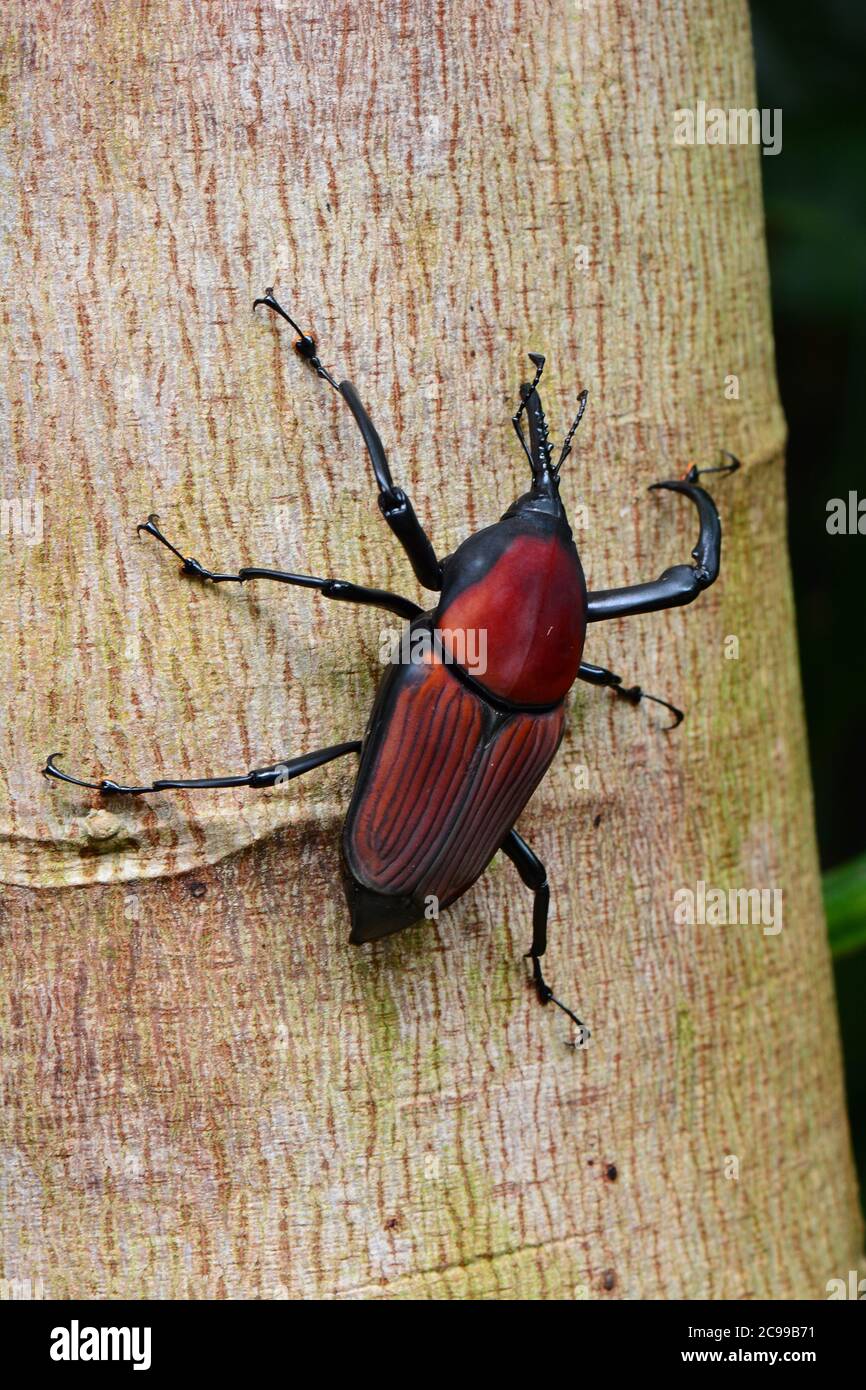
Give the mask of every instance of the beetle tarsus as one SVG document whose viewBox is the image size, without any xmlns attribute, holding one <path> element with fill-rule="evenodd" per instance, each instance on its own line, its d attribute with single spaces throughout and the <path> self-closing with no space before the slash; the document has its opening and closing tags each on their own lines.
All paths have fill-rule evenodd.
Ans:
<svg viewBox="0 0 866 1390">
<path fill-rule="evenodd" d="M 533 961 L 533 981 L 539 1001 L 543 1005 L 550 1003 L 554 1004 L 569 1017 L 582 1032 L 582 1040 L 587 1040 L 590 1036 L 590 1032 L 586 1026 L 571 1009 L 558 999 L 544 979 L 539 959 L 531 950 L 524 956 Z"/>
<path fill-rule="evenodd" d="M 683 481 L 695 483 L 698 478 L 706 474 L 727 474 L 735 472 L 742 467 L 740 460 L 727 450 L 721 450 L 721 455 L 729 460 L 729 463 L 708 467 L 700 468 L 693 464 L 684 476 Z"/>
<path fill-rule="evenodd" d="M 502 844 L 502 850 L 513 862 L 523 882 L 534 894 L 533 921 L 533 938 L 531 948 L 523 957 L 532 961 L 533 969 L 533 981 L 539 1001 L 543 1006 L 551 1002 L 568 1015 L 581 1031 L 581 1046 L 590 1036 L 589 1031 L 573 1011 L 556 998 L 544 979 L 540 961 L 546 950 L 547 942 L 547 924 L 550 896 L 546 873 L 542 863 L 516 830 L 512 829 Z"/>
<path fill-rule="evenodd" d="M 44 777 L 108 794 L 123 792 L 134 792 L 148 790 L 148 788 L 131 788 L 122 786 L 109 779 L 105 779 L 95 782 L 77 778 L 63 771 L 56 766 L 55 760 L 61 756 L 57 751 L 48 756 L 45 767 L 41 770 Z"/>
<path fill-rule="evenodd" d="M 57 752 L 50 754 L 43 769 L 44 776 L 109 795 L 115 794 L 138 795 L 171 790 L 200 790 L 250 787 L 256 789 L 282 784 L 349 753 L 358 753 L 361 748 L 361 740 L 353 740 L 288 759 L 244 774 L 209 778 L 175 779 L 158 779 L 149 784 L 133 786 L 119 783 L 111 779 L 102 779 L 97 782 L 82 780 L 64 772 L 56 766 L 55 761 L 61 755 Z"/>
<path fill-rule="evenodd" d="M 169 542 L 157 525 L 159 518 L 153 513 L 146 522 L 138 526 L 139 533 L 143 530 L 157 539 L 182 561 L 182 572 L 214 583 L 233 582 L 242 584 L 252 580 L 267 580 L 319 591 L 324 597 L 379 607 L 411 620 L 421 612 L 419 605 L 389 591 L 356 585 L 348 581 L 322 578 L 256 566 L 240 567 L 236 574 L 210 571 L 192 557 L 186 557 Z"/>
<path fill-rule="evenodd" d="M 139 537 L 142 531 L 154 537 L 179 558 L 182 562 L 186 563 L 185 557 L 169 542 L 159 528 L 158 524 L 160 519 L 157 513 L 151 513 L 145 522 L 137 525 L 136 530 Z"/>
<path fill-rule="evenodd" d="M 670 702 L 645 691 L 639 686 L 625 687 L 622 683 L 622 677 L 605 668 L 595 666 L 586 662 L 581 662 L 577 677 L 588 683 L 613 689 L 614 693 L 635 706 L 643 699 L 650 700 L 668 709 L 674 716 L 674 722 L 667 727 L 667 731 L 674 729 L 683 721 L 684 713 Z"/>
<path fill-rule="evenodd" d="M 84 782 L 63 772 L 55 766 L 55 761 L 63 754 L 59 752 L 53 752 L 46 758 L 46 763 L 42 770 L 42 775 L 49 779 L 71 782 L 75 784 L 98 790 L 100 784 Z"/>
<path fill-rule="evenodd" d="M 266 288 L 264 295 L 255 299 L 252 307 L 254 312 L 259 305 L 263 305 L 279 315 L 290 325 L 299 336 L 294 345 L 295 349 L 304 360 L 310 363 L 319 378 L 328 382 L 335 390 L 339 390 L 338 384 L 331 374 L 322 364 L 318 356 L 317 346 L 312 336 L 305 333 L 282 306 L 275 299 L 272 286 Z"/>
<path fill-rule="evenodd" d="M 159 518 L 157 514 L 151 514 L 145 523 L 139 524 L 136 529 L 139 534 L 143 531 L 155 538 L 178 558 L 182 563 L 182 572 L 200 579 L 209 580 L 216 583 L 225 582 L 244 582 L 244 577 L 243 571 L 237 574 L 226 574 L 210 571 L 203 566 L 193 557 L 184 556 L 164 535 L 159 528 L 158 524 Z"/>
<path fill-rule="evenodd" d="M 627 700 L 634 705 L 639 704 L 642 699 L 650 700 L 669 710 L 674 716 L 674 721 L 666 727 L 666 731 L 670 731 L 678 727 L 684 718 L 684 712 L 670 702 L 647 692 L 638 686 L 626 688 L 620 685 L 613 686 L 615 694 Z"/>
</svg>

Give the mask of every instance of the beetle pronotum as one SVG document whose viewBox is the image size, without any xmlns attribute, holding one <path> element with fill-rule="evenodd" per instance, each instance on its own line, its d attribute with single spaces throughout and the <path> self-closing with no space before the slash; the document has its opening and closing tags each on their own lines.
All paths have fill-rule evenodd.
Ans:
<svg viewBox="0 0 866 1390">
<path fill-rule="evenodd" d="M 728 463 L 652 484 L 652 488 L 680 492 L 696 504 L 701 528 L 690 565 L 675 565 L 651 582 L 589 593 L 560 494 L 560 472 L 585 409 L 585 390 L 555 465 L 538 387 L 545 358 L 532 352 L 535 380 L 522 386 L 513 424 L 533 474 L 531 486 L 495 523 L 470 536 L 449 556 L 439 559 L 405 492 L 394 484 L 381 439 L 351 382 L 336 380 L 322 364 L 313 338 L 305 335 L 268 289 L 252 306 L 263 305 L 287 321 L 299 336 L 295 348 L 316 374 L 346 400 L 372 460 L 382 515 L 405 550 L 419 584 L 439 596 L 430 610 L 389 591 L 256 566 L 222 574 L 183 554 L 162 534 L 155 514 L 139 526 L 181 559 L 183 572 L 214 583 L 269 580 L 316 590 L 326 598 L 383 608 L 410 623 L 409 659 L 390 662 L 381 680 L 364 736 L 237 776 L 157 780 L 147 785 L 124 785 L 108 778 L 92 783 L 62 771 L 51 753 L 43 770 L 46 776 L 109 794 L 135 795 L 171 789 L 273 786 L 347 754 L 360 754 L 356 782 L 343 830 L 342 851 L 353 944 L 380 939 L 423 919 L 431 899 L 444 910 L 468 890 L 502 848 L 534 896 L 531 960 L 538 999 L 557 1004 L 589 1036 L 577 1015 L 555 998 L 542 973 L 550 894 L 544 866 L 513 826 L 551 763 L 563 734 L 566 696 L 575 679 L 608 688 L 635 705 L 644 697 L 667 707 L 678 725 L 682 712 L 603 667 L 581 660 L 588 624 L 688 604 L 717 579 L 722 531 L 714 501 L 696 481 L 702 473 L 731 472 L 740 465 L 731 454 Z M 459 659 L 471 631 L 486 633 L 486 664 L 475 672 Z"/>
</svg>

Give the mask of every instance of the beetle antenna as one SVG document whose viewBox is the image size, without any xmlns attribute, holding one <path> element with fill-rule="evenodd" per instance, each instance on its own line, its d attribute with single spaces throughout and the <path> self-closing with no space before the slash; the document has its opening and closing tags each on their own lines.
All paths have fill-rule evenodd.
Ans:
<svg viewBox="0 0 866 1390">
<path fill-rule="evenodd" d="M 518 438 L 531 468 L 533 467 L 531 455 L 520 424 L 519 413 L 511 418 Z"/>
<path fill-rule="evenodd" d="M 579 406 L 577 415 L 564 441 L 557 465 L 554 470 L 554 474 L 558 474 L 563 463 L 570 453 L 572 440 L 583 416 L 587 404 L 588 392 L 585 388 L 579 395 Z"/>
<path fill-rule="evenodd" d="M 541 354 L 529 352 L 528 356 L 537 369 L 532 384 L 524 384 L 520 390 L 520 402 L 517 412 L 512 418 L 512 423 L 518 438 L 532 470 L 535 474 L 535 465 L 521 426 L 521 417 L 531 396 L 536 389 L 542 375 L 546 358 Z"/>
<path fill-rule="evenodd" d="M 299 340 L 295 344 L 296 351 L 314 368 L 318 377 L 327 381 L 335 390 L 339 390 L 338 384 L 330 373 L 320 362 L 315 341 L 310 335 L 305 334 L 299 326 L 274 298 L 273 287 L 267 287 L 263 296 L 255 299 L 253 303 L 253 311 L 259 305 L 264 305 L 286 320 L 299 336 Z"/>
</svg>

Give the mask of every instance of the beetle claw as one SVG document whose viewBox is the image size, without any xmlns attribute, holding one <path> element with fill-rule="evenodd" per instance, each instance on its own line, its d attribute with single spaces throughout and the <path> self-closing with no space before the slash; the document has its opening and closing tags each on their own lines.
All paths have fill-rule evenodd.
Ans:
<svg viewBox="0 0 866 1390">
<path fill-rule="evenodd" d="M 580 1046 L 591 1037 L 589 1030 L 572 1010 L 555 997 L 552 990 L 544 979 L 541 969 L 539 957 L 530 950 L 524 954 L 524 959 L 531 959 L 533 963 L 533 983 L 540 1003 L 544 1006 L 549 1003 L 553 1003 L 570 1018 L 581 1031 L 581 1043 L 572 1045 Z"/>
<path fill-rule="evenodd" d="M 551 990 L 547 987 L 547 1000 L 544 1002 L 552 1002 L 571 1019 L 580 1031 L 580 1038 L 579 1042 L 570 1042 L 569 1045 L 576 1047 L 580 1047 L 584 1046 L 591 1036 L 590 1030 L 586 1026 L 573 1011 L 554 996 Z"/>
<path fill-rule="evenodd" d="M 55 760 L 63 754 L 54 751 L 48 756 L 45 766 L 42 770 L 42 775 L 49 779 L 53 779 L 90 789 L 100 791 L 105 789 L 105 782 L 91 782 L 77 778 L 61 770 L 56 766 Z"/>
<path fill-rule="evenodd" d="M 643 699 L 650 700 L 661 705 L 669 710 L 674 716 L 674 721 L 666 727 L 666 731 L 670 731 L 678 727 L 685 717 L 684 712 L 670 702 L 644 691 L 640 686 L 626 687 L 618 685 L 612 687 L 617 695 L 625 699 L 631 704 L 636 705 Z"/>
<path fill-rule="evenodd" d="M 266 287 L 264 295 L 253 300 L 253 312 L 260 305 L 267 307 L 288 322 L 298 335 L 298 339 L 294 345 L 299 355 L 313 367 L 318 377 L 327 381 L 334 389 L 339 390 L 338 384 L 331 374 L 320 362 L 316 343 L 312 335 L 306 334 L 274 297 L 274 286 Z"/>
<path fill-rule="evenodd" d="M 138 524 L 136 528 L 138 535 L 143 531 L 152 536 L 179 558 L 183 563 L 185 567 L 188 563 L 186 559 L 163 534 L 158 524 L 160 519 L 158 514 L 152 512 L 144 523 Z"/>
<path fill-rule="evenodd" d="M 724 449 L 720 451 L 723 458 L 727 458 L 729 462 L 714 466 L 700 468 L 696 465 L 692 465 L 681 480 L 690 483 L 696 483 L 698 478 L 706 474 L 727 474 L 735 472 L 742 467 L 740 460 L 730 452 Z"/>
<path fill-rule="evenodd" d="M 145 523 L 138 524 L 136 528 L 137 534 L 139 535 L 143 530 L 153 535 L 157 534 L 160 517 L 155 513 L 149 514 Z"/>
<path fill-rule="evenodd" d="M 674 719 L 672 723 L 665 727 L 665 731 L 671 731 L 679 726 L 683 721 L 685 716 L 683 711 L 669 702 L 653 695 L 643 692 L 644 698 L 649 699 L 661 705 L 666 708 L 674 715 Z"/>
</svg>

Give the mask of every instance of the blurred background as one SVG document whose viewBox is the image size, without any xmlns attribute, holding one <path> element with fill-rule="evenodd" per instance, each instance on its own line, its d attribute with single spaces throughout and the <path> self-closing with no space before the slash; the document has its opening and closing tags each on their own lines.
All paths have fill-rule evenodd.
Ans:
<svg viewBox="0 0 866 1390">
<path fill-rule="evenodd" d="M 866 679 L 864 630 L 866 535 L 830 535 L 827 530 L 827 502 L 855 491 L 866 500 L 863 435 L 866 343 L 866 4 L 853 0 L 751 0 L 759 107 L 782 108 L 782 151 L 775 157 L 761 157 L 771 275 L 778 378 L 789 429 L 787 456 L 789 532 L 819 844 L 841 1022 L 852 1130 L 863 1201 L 866 1196 L 866 814 L 864 810 Z"/>
</svg>

